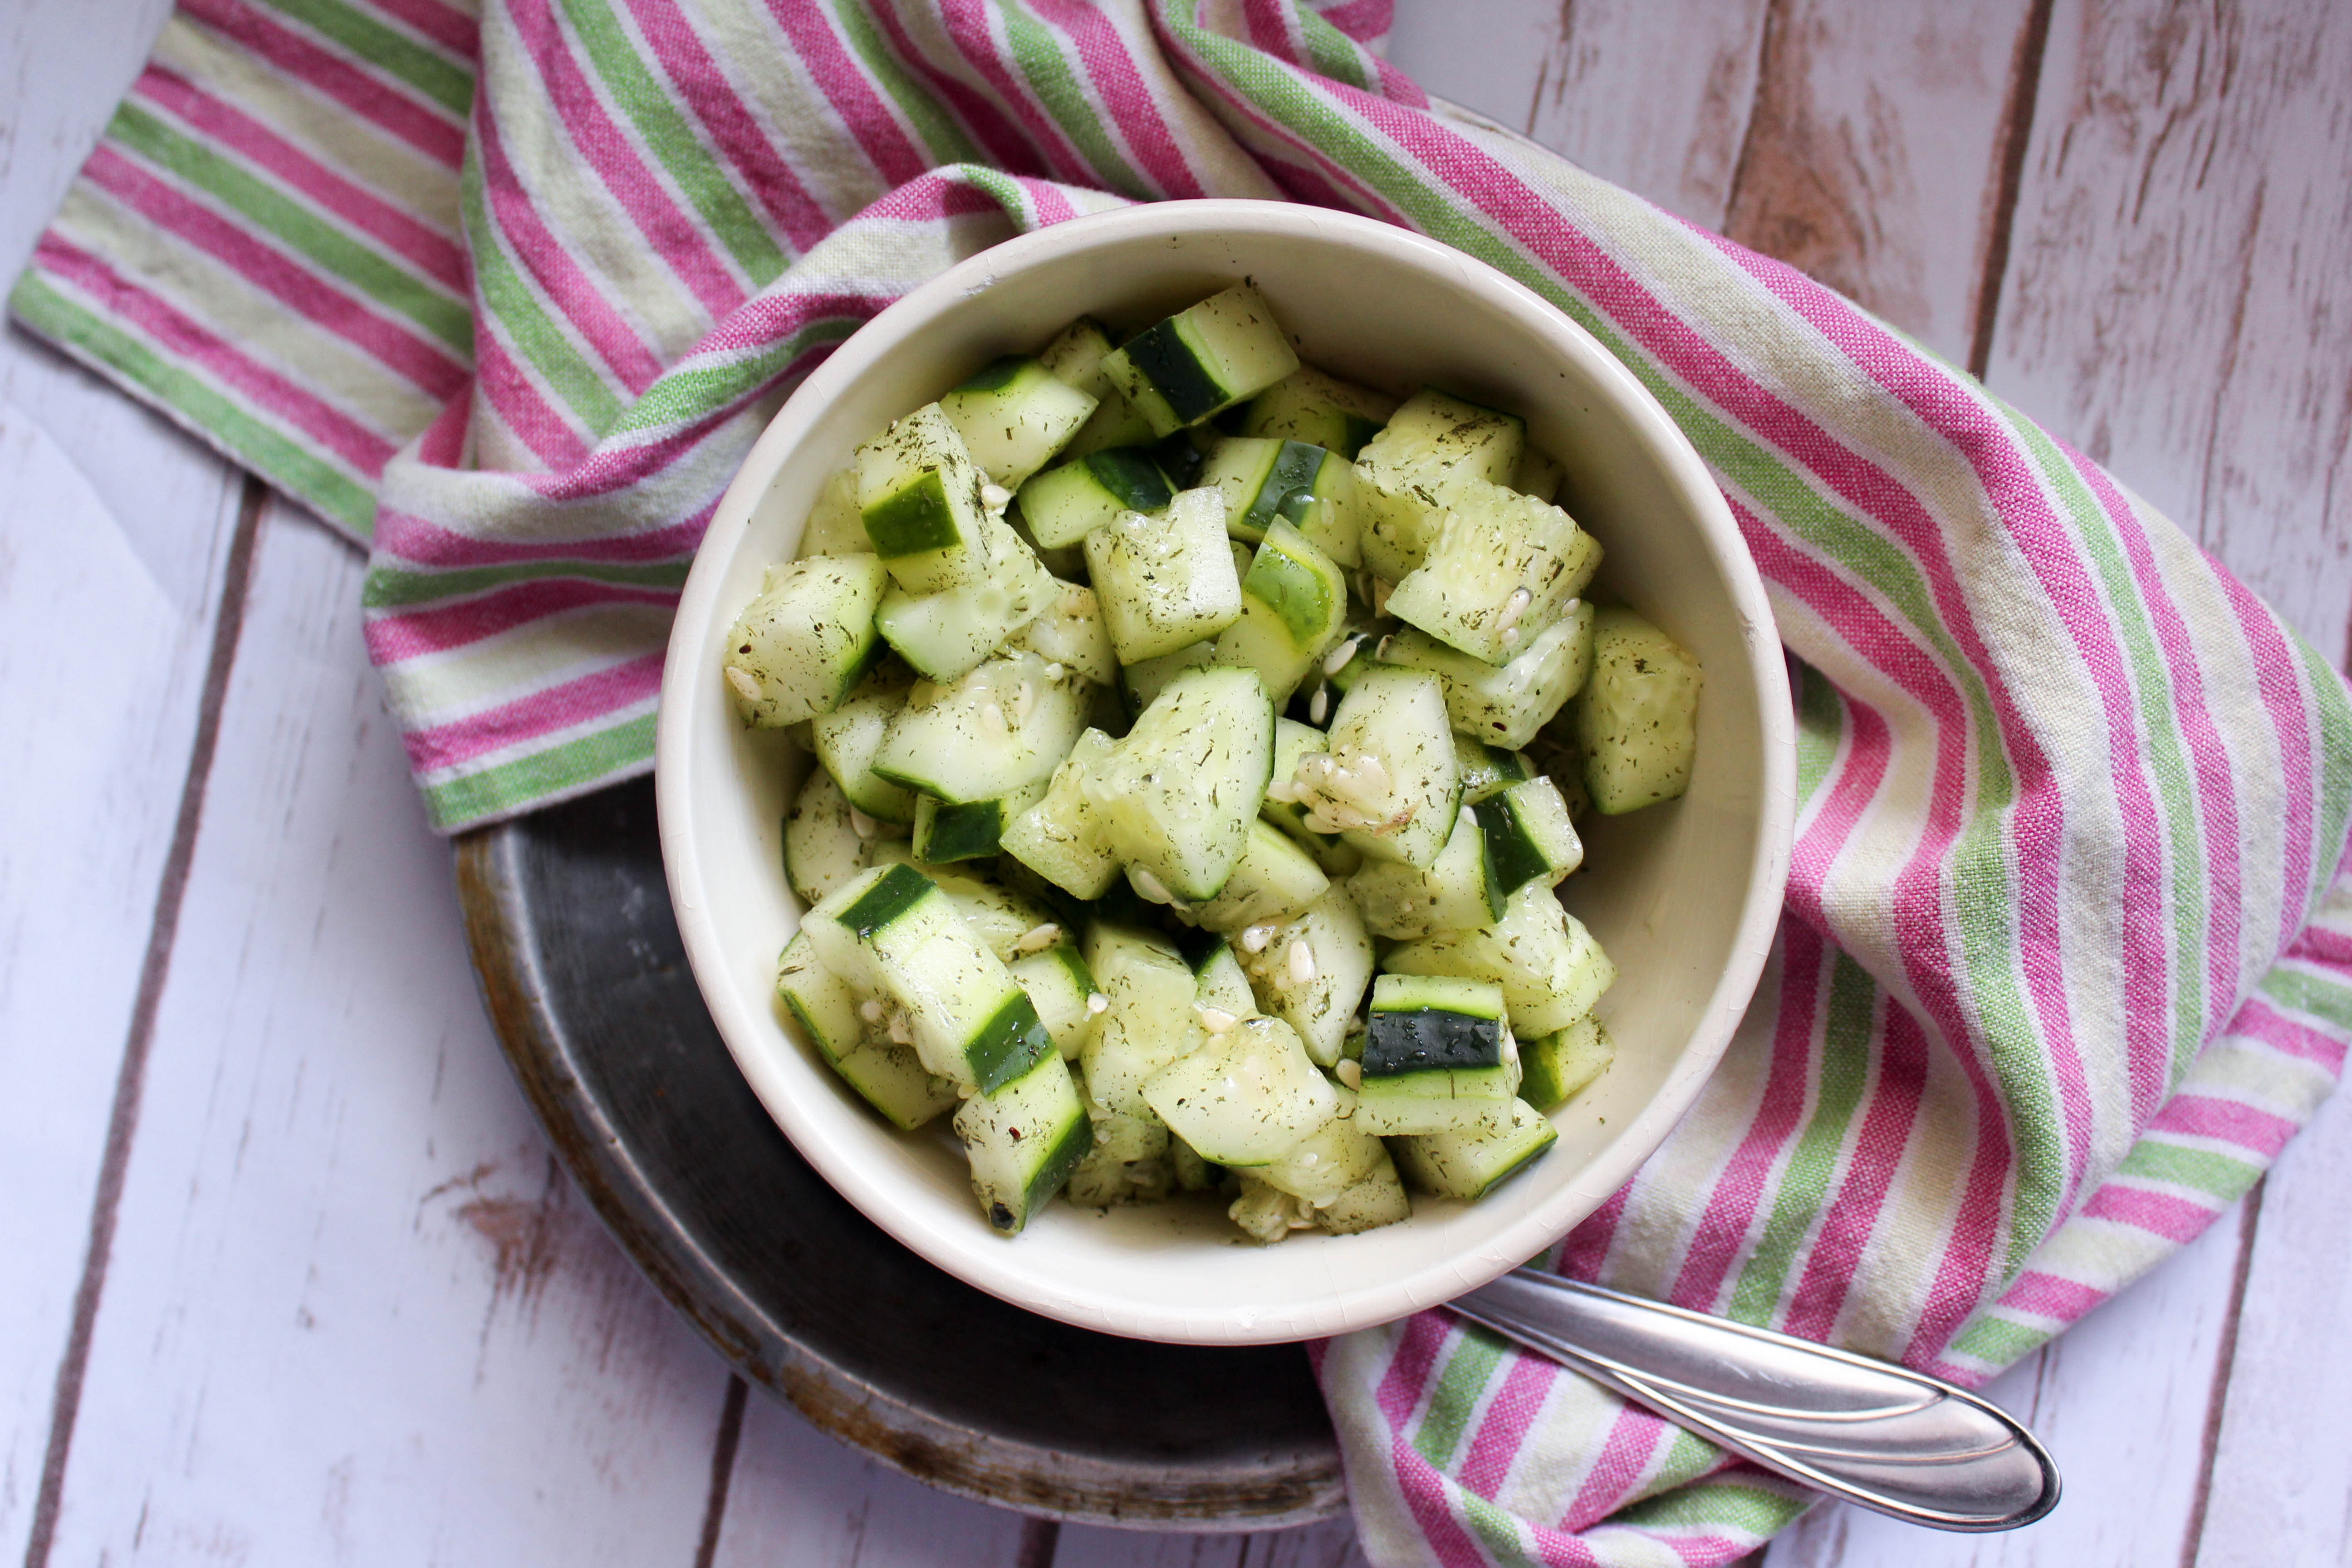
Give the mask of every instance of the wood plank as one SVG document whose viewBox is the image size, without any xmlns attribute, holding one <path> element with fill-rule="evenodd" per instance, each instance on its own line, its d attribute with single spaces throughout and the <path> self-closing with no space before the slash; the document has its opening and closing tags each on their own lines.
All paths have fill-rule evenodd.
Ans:
<svg viewBox="0 0 2352 1568">
<path fill-rule="evenodd" d="M 628 1564 L 690 1559 L 701 1526 L 726 1374 L 635 1272 L 559 1173 L 489 1038 L 467 963 L 443 847 L 429 837 L 359 636 L 357 558 L 317 524 L 275 510 L 265 527 L 206 813 L 157 1023 L 141 1134 L 129 1163 L 113 1263 L 100 1311 L 51 1562 L 177 1562 L 206 1552 L 241 1561 L 406 1564 L 444 1559 Z"/>
<path fill-rule="evenodd" d="M 1366 1568 L 1367 1563 L 1349 1521 L 1340 1519 L 1288 1531 L 1260 1532 L 1245 1536 L 1212 1536 L 1140 1532 L 1076 1526 L 1065 1526 L 1052 1568 Z"/>
<path fill-rule="evenodd" d="M 710 1563 L 716 1568 L 933 1568 L 948 1563 L 977 1568 L 1045 1568 L 1045 1561 L 1024 1562 L 1024 1543 L 1034 1532 L 1024 1516 L 934 1490 L 824 1435 L 780 1402 L 755 1392 L 746 1405 L 739 1449 Z"/>
</svg>

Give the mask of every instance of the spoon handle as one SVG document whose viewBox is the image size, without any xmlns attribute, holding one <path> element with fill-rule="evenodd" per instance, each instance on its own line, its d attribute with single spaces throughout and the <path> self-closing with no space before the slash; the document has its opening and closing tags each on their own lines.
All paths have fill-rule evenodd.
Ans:
<svg viewBox="0 0 2352 1568">
<path fill-rule="evenodd" d="M 1888 1363 L 1774 1332 L 1521 1268 L 1449 1303 L 1453 1311 L 1592 1378 L 1678 1425 L 1803 1484 L 1908 1521 L 1952 1531 L 1986 1531 L 2016 1528 L 2043 1517 L 2058 1500 L 2061 1481 L 2053 1461 L 2032 1436 L 1996 1406 L 1949 1384 Z"/>
</svg>

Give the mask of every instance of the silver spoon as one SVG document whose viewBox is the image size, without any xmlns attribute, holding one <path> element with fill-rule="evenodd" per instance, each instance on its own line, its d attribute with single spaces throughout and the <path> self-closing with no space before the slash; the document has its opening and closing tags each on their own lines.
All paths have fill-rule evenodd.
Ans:
<svg viewBox="0 0 2352 1568">
<path fill-rule="evenodd" d="M 1681 1426 L 1807 1486 L 1907 1521 L 1951 1531 L 1989 1531 L 2017 1528 L 2042 1518 L 2060 1498 L 2060 1475 L 2047 1452 L 2027 1430 L 1994 1405 L 1941 1380 L 1843 1351 L 1523 1268 L 1447 1303 L 1453 1311 L 1593 1379 Z"/>
</svg>

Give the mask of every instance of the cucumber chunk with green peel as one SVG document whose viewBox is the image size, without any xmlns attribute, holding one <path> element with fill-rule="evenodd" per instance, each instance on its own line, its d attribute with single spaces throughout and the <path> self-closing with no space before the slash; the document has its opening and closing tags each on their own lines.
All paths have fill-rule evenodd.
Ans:
<svg viewBox="0 0 2352 1568">
<path fill-rule="evenodd" d="M 1291 777 L 1276 787 L 1307 807 L 1306 825 L 1318 832 L 1333 829 L 1368 858 L 1396 860 L 1424 869 L 1433 865 L 1454 830 L 1461 794 L 1454 743 L 1439 679 L 1423 671 L 1378 665 L 1363 672 L 1337 706 L 1323 750 L 1302 757 Z"/>
<path fill-rule="evenodd" d="M 721 668 L 731 698 L 744 722 L 759 729 L 783 728 L 830 711 L 852 690 L 879 648 L 874 619 L 888 580 L 874 556 L 819 557 L 771 567 L 761 593 L 730 628 Z"/>
<path fill-rule="evenodd" d="M 1091 770 L 1113 751 L 1117 743 L 1100 729 L 1086 730 L 1051 776 L 1044 797 L 1006 824 L 999 836 L 1003 851 L 1075 899 L 1097 900 L 1118 879 L 1121 864 L 1102 832 L 1106 814 L 1091 801 L 1086 784 Z"/>
<path fill-rule="evenodd" d="M 1296 440 L 1324 447 L 1352 461 L 1396 413 L 1399 400 L 1381 393 L 1344 380 L 1311 365 L 1306 364 L 1250 401 L 1239 428 L 1244 436 Z"/>
<path fill-rule="evenodd" d="M 1096 397 L 1066 383 L 1035 357 L 1002 356 L 939 400 L 939 406 L 962 440 L 968 453 L 991 482 L 1015 490 L 1067 445 L 1097 407 Z"/>
<path fill-rule="evenodd" d="M 1262 818 L 1274 824 L 1298 844 L 1328 875 L 1347 875 L 1361 863 L 1361 856 L 1335 834 L 1319 833 L 1306 825 L 1307 807 L 1296 799 L 1286 799 L 1269 794 L 1260 805 Z M 1305 755 L 1324 751 L 1325 732 L 1286 717 L 1276 718 L 1271 781 L 1288 781 Z"/>
<path fill-rule="evenodd" d="M 1013 959 L 1008 966 L 1015 981 L 1029 996 L 1057 1050 L 1066 1060 L 1076 1060 L 1095 1033 L 1102 1012 L 1093 1005 L 1098 992 L 1093 976 L 1076 945 L 1061 943 Z"/>
<path fill-rule="evenodd" d="M 1008 967 L 1017 959 L 1066 938 L 1064 929 L 1055 913 L 1034 900 L 1001 884 L 985 874 L 985 868 L 967 864 L 950 868 L 919 864 L 915 867 L 940 888 L 979 942 Z"/>
<path fill-rule="evenodd" d="M 1450 490 L 1421 566 L 1399 580 L 1384 609 L 1454 648 L 1492 664 L 1504 665 L 1571 609 L 1601 563 L 1601 546 L 1561 510 L 1496 486 L 1466 479 Z"/>
<path fill-rule="evenodd" d="M 1534 881 L 1552 888 L 1581 865 L 1582 847 L 1570 819 L 1568 805 L 1555 782 L 1540 777 L 1517 783 L 1467 810 L 1475 816 L 1501 897 Z"/>
<path fill-rule="evenodd" d="M 1059 678 L 1050 675 L 1045 661 L 1032 652 L 992 658 L 951 685 L 919 681 L 910 691 L 907 704 L 893 719 L 871 767 L 887 781 L 946 802 L 999 799 L 1050 774 L 1084 730 L 1087 682 L 1066 668 Z"/>
<path fill-rule="evenodd" d="M 857 449 L 858 496 L 863 526 L 876 552 L 898 585 L 912 594 L 936 593 L 985 578 L 992 566 L 992 516 L 982 493 L 986 479 L 940 405 L 930 404 L 892 425 L 885 433 Z"/>
<path fill-rule="evenodd" d="M 884 595 L 875 617 L 877 631 L 908 665 L 932 682 L 950 682 L 962 679 L 1056 601 L 1059 584 L 1028 549 L 1015 538 L 1007 537 L 997 550 L 996 563 L 987 577 L 935 594 L 913 595 L 895 586 Z"/>
<path fill-rule="evenodd" d="M 1197 482 L 1218 489 L 1227 502 L 1226 525 L 1231 536 L 1255 544 L 1276 521 L 1286 521 L 1312 537 L 1321 534 L 1352 537 L 1345 524 L 1353 515 L 1355 484 L 1351 462 L 1323 447 L 1297 441 L 1236 437 L 1223 439 L 1208 456 Z"/>
<path fill-rule="evenodd" d="M 1470 806 L 1498 794 L 1509 786 L 1537 775 L 1531 762 L 1521 752 L 1489 746 L 1457 730 L 1455 733 L 1456 763 L 1462 783 L 1464 807 Z"/>
<path fill-rule="evenodd" d="M 1385 973 L 1375 982 L 1361 1059 L 1357 1121 L 1364 1130 L 1385 1136 L 1502 1130 L 1509 1126 L 1520 1070 L 1516 1043 L 1508 1024 L 1501 987 L 1490 982 Z"/>
<path fill-rule="evenodd" d="M 1203 902 L 1217 896 L 1244 853 L 1270 773 L 1274 723 L 1273 709 L 1254 674 L 1244 670 L 1212 668 L 1185 672 L 1171 681 L 1139 717 L 1127 737 L 1089 769 L 1085 785 L 1090 804 L 1102 815 L 1104 841 L 1122 861 L 1155 880 L 1168 901 Z"/>
<path fill-rule="evenodd" d="M 813 1045 L 828 1062 L 839 1059 L 866 1043 L 870 1025 L 860 1010 L 866 998 L 851 984 L 824 966 L 806 931 L 798 931 L 787 944 L 778 962 L 777 995 Z"/>
<path fill-rule="evenodd" d="M 1505 486 L 1515 474 L 1525 447 L 1524 424 L 1519 419 L 1425 388 L 1406 401 L 1383 430 L 1358 456 L 1357 469 L 1361 563 L 1377 576 L 1396 583 L 1420 565 L 1436 531 L 1436 515 L 1455 486 L 1472 480 Z"/>
<path fill-rule="evenodd" d="M 1546 1118 L 1523 1102 L 1514 1100 L 1509 1125 L 1498 1131 L 1442 1132 L 1397 1138 L 1389 1146 L 1406 1182 L 1431 1194 L 1476 1200 L 1529 1165 L 1557 1142 L 1557 1131 Z"/>
<path fill-rule="evenodd" d="M 1250 823 L 1246 849 L 1218 894 L 1209 900 L 1179 908 L 1178 914 L 1205 931 L 1228 934 L 1252 925 L 1288 921 L 1321 898 L 1331 883 L 1312 858 L 1278 829 L 1262 819 Z"/>
<path fill-rule="evenodd" d="M 1343 627 L 1348 601 L 1345 577 L 1334 561 L 1287 521 L 1277 520 L 1257 548 L 1242 580 L 1242 616 L 1217 637 L 1213 662 L 1255 668 L 1276 706 L 1286 703 L 1296 688 L 1315 669 Z"/>
<path fill-rule="evenodd" d="M 1162 1068 L 1195 1049 L 1205 1037 L 1196 1009 L 1197 978 L 1173 944 L 1153 933 L 1108 922 L 1097 922 L 1087 932 L 1082 953 L 1107 1005 L 1080 1057 L 1090 1095 L 1107 1110 L 1159 1121 L 1143 1093 L 1145 1084 Z"/>
<path fill-rule="evenodd" d="M 1047 780 L 1038 780 L 1003 797 L 973 802 L 946 803 L 928 795 L 919 796 L 913 829 L 913 848 L 918 860 L 936 865 L 994 857 L 999 854 L 1004 825 L 1039 802 L 1047 791 Z"/>
<path fill-rule="evenodd" d="M 951 900 L 933 881 L 908 866 L 895 865 L 865 872 L 806 912 L 803 925 L 824 965 L 853 984 L 895 1005 L 890 1036 L 912 1046 L 927 1070 L 989 1093 L 1024 1073 L 1040 1054 L 1054 1054 L 1053 1045 L 1033 1005 L 1001 962 L 973 934 Z"/>
<path fill-rule="evenodd" d="M 912 1131 L 956 1105 L 959 1098 L 954 1084 L 925 1070 L 912 1049 L 878 1036 L 863 1016 L 869 1000 L 823 965 L 804 932 L 787 946 L 779 963 L 778 997 L 833 1069 L 884 1117 L 900 1129 Z"/>
<path fill-rule="evenodd" d="M 1258 1010 L 1246 973 L 1230 945 L 1221 940 L 1213 940 L 1198 954 L 1187 949 L 1188 959 L 1192 964 L 1196 975 L 1195 1008 L 1225 1014 L 1235 1018 L 1250 1016 Z M 1205 936 L 1211 933 L 1200 932 L 1195 936 Z"/>
<path fill-rule="evenodd" d="M 786 814 L 783 826 L 783 859 L 788 883 L 806 905 L 817 903 L 868 868 L 877 826 L 869 820 L 865 832 L 858 831 L 852 805 L 831 775 L 821 767 L 811 770 Z"/>
<path fill-rule="evenodd" d="M 1566 1028 L 1521 1045 L 1522 1076 L 1519 1097 L 1536 1109 L 1548 1111 L 1558 1107 L 1596 1080 L 1614 1059 L 1614 1045 L 1598 1019 L 1589 1016 Z"/>
<path fill-rule="evenodd" d="M 1448 714 L 1454 728 L 1491 745 L 1516 750 L 1524 748 L 1583 687 L 1591 668 L 1595 608 L 1581 601 L 1504 664 L 1492 664 L 1446 645 L 1410 626 L 1382 638 L 1376 650 L 1381 661 L 1434 672 L 1444 680 Z"/>
<path fill-rule="evenodd" d="M 992 1226 L 1003 1235 L 1016 1235 L 1045 1203 L 1059 1191 L 1092 1145 L 1092 1126 L 1067 1066 L 1058 1055 L 1048 1051 L 994 1090 L 967 1099 L 958 1110 L 951 1123 L 967 1152 L 975 1194 Z"/>
<path fill-rule="evenodd" d="M 1218 1187 L 1222 1175 L 1222 1169 L 1205 1159 L 1171 1132 L 1169 1153 L 1175 1189 L 1185 1192 L 1209 1192 Z"/>
<path fill-rule="evenodd" d="M 879 821 L 903 825 L 913 821 L 916 796 L 911 792 L 872 773 L 871 763 L 879 751 L 890 721 L 905 705 L 913 678 L 896 659 L 886 659 L 871 671 L 837 708 L 811 721 L 813 749 L 824 770 L 833 775 L 852 805 Z"/>
<path fill-rule="evenodd" d="M 1452 976 L 1496 981 L 1502 987 L 1516 1036 L 1530 1039 L 1562 1029 L 1584 1016 L 1616 976 L 1616 968 L 1582 924 L 1562 908 L 1549 886 L 1531 881 L 1511 896 L 1501 921 L 1485 930 L 1448 931 L 1402 943 L 1387 952 L 1383 967 L 1391 973 Z"/>
<path fill-rule="evenodd" d="M 1071 1173 L 1064 1194 L 1069 1203 L 1087 1207 L 1105 1208 L 1124 1204 L 1148 1204 L 1164 1199 L 1173 1184 L 1168 1129 L 1156 1121 L 1104 1110 L 1089 1101 L 1087 1106 L 1093 1132 L 1092 1148 Z"/>
<path fill-rule="evenodd" d="M 1524 448 L 1520 460 L 1509 483 L 1510 489 L 1543 502 L 1555 502 L 1565 476 L 1564 468 L 1558 459 L 1529 444 Z"/>
<path fill-rule="evenodd" d="M 1604 815 L 1618 815 L 1682 795 L 1687 787 L 1696 752 L 1696 719 L 1703 677 L 1696 658 L 1630 608 L 1612 607 L 1599 611 L 1594 626 L 1591 676 L 1575 702 L 1575 731 L 1583 757 L 1583 779 L 1594 808 Z"/>
<path fill-rule="evenodd" d="M 1094 529 L 1111 523 L 1124 511 L 1154 515 L 1167 509 L 1176 492 L 1148 449 L 1130 447 L 1102 449 L 1040 472 L 1022 486 L 1018 497 L 1023 516 L 1040 544 L 1051 547 L 1078 544 Z"/>
<path fill-rule="evenodd" d="M 1457 817 L 1454 829 L 1434 864 L 1425 871 L 1401 862 L 1368 860 L 1345 881 L 1346 889 L 1361 911 L 1369 930 L 1389 939 L 1413 939 L 1445 931 L 1475 929 L 1493 924 L 1506 911 L 1506 895 L 1475 810 L 1465 808 Z"/>
<path fill-rule="evenodd" d="M 1297 1032 L 1280 1018 L 1255 1017 L 1238 1021 L 1221 1033 L 1207 1034 L 1197 1047 L 1155 1073 L 1143 1087 L 1143 1097 L 1159 1118 L 1203 1157 L 1229 1167 L 1264 1166 L 1331 1117 L 1339 1108 L 1336 1091 L 1311 1062 Z"/>
<path fill-rule="evenodd" d="M 1306 1201 L 1312 1210 L 1326 1207 L 1359 1182 L 1371 1176 L 1389 1161 L 1379 1137 L 1367 1131 L 1356 1117 L 1358 1097 L 1352 1090 L 1334 1086 L 1338 1104 L 1330 1117 L 1271 1162 L 1252 1173 L 1262 1182 Z"/>
<path fill-rule="evenodd" d="M 1125 512 L 1085 536 L 1085 550 L 1090 576 L 1120 661 L 1127 665 L 1171 653 L 1222 631 L 1241 616 L 1243 605 L 1240 578 L 1227 547 L 1222 495 L 1206 488 L 1181 491 L 1160 515 Z"/>
<path fill-rule="evenodd" d="M 1342 888 L 1333 887 L 1298 916 L 1276 925 L 1244 928 L 1234 940 L 1261 1010 L 1287 1021 L 1299 1035 L 1314 1063 L 1326 1068 L 1339 1061 L 1356 1011 L 1373 978 L 1374 954 L 1371 939 L 1356 907 Z"/>
<path fill-rule="evenodd" d="M 1033 651 L 1050 664 L 1060 663 L 1100 687 L 1116 684 L 1120 671 L 1097 595 L 1089 586 L 1076 583 L 1056 583 L 1054 595 L 1038 616 L 1009 640 L 1010 647 Z"/>
<path fill-rule="evenodd" d="M 1110 447 L 1147 445 L 1156 437 L 1150 424 L 1113 385 L 1102 364 L 1114 347 L 1105 328 L 1091 317 L 1083 317 L 1074 322 L 1041 352 L 1039 357 L 1058 379 L 1098 399 L 1098 406 L 1065 449 L 1065 455 L 1074 457 Z"/>
<path fill-rule="evenodd" d="M 865 531 L 859 510 L 856 470 L 845 467 L 832 473 L 824 483 L 806 519 L 795 554 L 797 559 L 874 553 L 873 545 Z"/>
<path fill-rule="evenodd" d="M 1157 434 L 1163 437 L 1200 422 L 1276 384 L 1298 368 L 1299 363 L 1268 306 L 1255 289 L 1245 283 L 1233 286 L 1144 331 L 1102 361 L 1105 373 Z"/>
</svg>

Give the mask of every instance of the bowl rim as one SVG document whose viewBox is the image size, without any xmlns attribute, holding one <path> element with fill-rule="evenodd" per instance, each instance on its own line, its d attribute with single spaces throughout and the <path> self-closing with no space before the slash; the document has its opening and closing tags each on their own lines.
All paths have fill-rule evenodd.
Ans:
<svg viewBox="0 0 2352 1568">
<path fill-rule="evenodd" d="M 1412 231 L 1350 214 L 1286 202 L 1211 198 L 1144 204 L 1055 223 L 985 248 L 907 292 L 843 342 L 793 393 L 753 444 L 712 515 L 682 591 L 666 655 L 656 738 L 656 800 L 662 858 L 675 914 L 698 986 L 730 1051 L 780 1128 L 824 1178 L 895 1239 L 961 1279 L 1017 1306 L 1098 1331 L 1175 1342 L 1244 1344 L 1297 1340 L 1302 1317 L 1315 1338 L 1391 1321 L 1475 1288 L 1549 1247 L 1630 1181 L 1686 1113 L 1724 1054 L 1759 983 L 1773 941 L 1793 845 L 1796 810 L 1795 718 L 1785 665 L 1762 580 L 1725 499 L 1694 446 L 1635 375 L 1573 317 L 1490 265 Z M 1006 1247 L 992 1252 L 938 1246 L 935 1233 L 870 1190 L 861 1164 L 840 1157 L 799 1104 L 770 1096 L 751 1063 L 761 1020 L 733 988 L 696 856 L 697 813 L 688 778 L 695 663 L 719 605 L 723 579 L 761 497 L 828 402 L 940 312 L 1022 268 L 1062 254 L 1178 234 L 1238 232 L 1327 240 L 1417 266 L 1520 315 L 1584 372 L 1645 440 L 1689 510 L 1738 611 L 1759 722 L 1762 812 L 1731 950 L 1689 1037 L 1657 1091 L 1591 1163 L 1471 1255 L 1455 1253 L 1379 1283 L 1336 1293 L 1268 1331 L 1230 1319 L 1204 1325 L 1196 1310 L 1088 1294 L 1038 1280 Z"/>
</svg>

